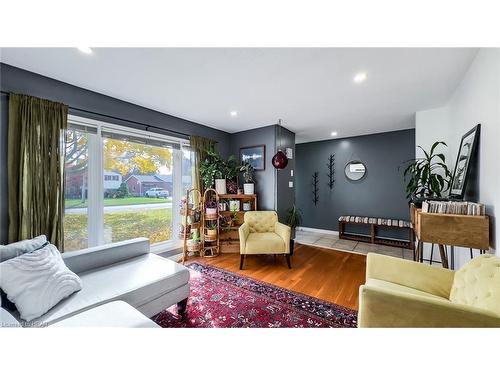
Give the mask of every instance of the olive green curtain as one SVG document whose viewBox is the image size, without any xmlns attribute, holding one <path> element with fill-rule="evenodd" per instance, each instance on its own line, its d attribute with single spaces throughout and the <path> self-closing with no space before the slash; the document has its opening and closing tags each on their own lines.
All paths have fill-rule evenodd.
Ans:
<svg viewBox="0 0 500 375">
<path fill-rule="evenodd" d="M 34 237 L 38 235 L 45 234 L 48 240 L 61 250 L 63 249 L 64 169 L 64 141 L 63 132 L 67 127 L 68 107 L 63 104 L 24 95 L 10 93 L 9 98 L 8 160 L 9 232 L 9 243 Z"/>
<path fill-rule="evenodd" d="M 203 190 L 202 181 L 201 183 L 200 169 L 199 171 L 201 161 L 207 156 L 207 151 L 214 151 L 216 142 L 217 141 L 199 136 L 190 136 L 190 145 L 195 153 L 195 161 L 193 171 L 193 188 L 199 189 L 203 193 L 202 188 Z"/>
</svg>

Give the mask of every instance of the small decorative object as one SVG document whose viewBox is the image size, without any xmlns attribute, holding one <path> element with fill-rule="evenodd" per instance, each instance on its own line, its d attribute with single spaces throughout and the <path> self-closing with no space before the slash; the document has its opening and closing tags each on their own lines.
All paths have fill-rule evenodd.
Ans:
<svg viewBox="0 0 500 375">
<path fill-rule="evenodd" d="M 410 160 L 403 173 L 405 183 L 407 183 L 406 188 L 407 198 L 419 207 L 421 206 L 422 202 L 428 198 L 437 198 L 441 197 L 442 192 L 446 191 L 449 187 L 451 183 L 451 174 L 446 165 L 445 156 L 443 153 L 435 153 L 437 147 L 441 145 L 447 147 L 446 143 L 438 141 L 433 144 L 430 151 L 425 151 L 421 146 L 417 146 L 423 151 L 424 157 Z"/>
<path fill-rule="evenodd" d="M 463 199 L 468 180 L 470 177 L 470 162 L 476 150 L 479 137 L 480 125 L 479 124 L 466 133 L 462 138 L 452 180 L 450 192 L 453 197 L 456 198 Z"/>
<path fill-rule="evenodd" d="M 331 191 L 333 189 L 334 183 L 335 182 L 334 177 L 335 167 L 334 169 L 335 161 L 335 155 L 333 154 L 332 153 L 329 157 L 327 165 L 328 169 L 328 173 L 327 174 L 329 181 L 328 180 L 328 185 Z"/>
<path fill-rule="evenodd" d="M 246 195 L 250 195 L 254 194 L 254 166 L 249 163 L 245 163 L 240 167 L 240 171 L 243 172 L 243 177 L 245 182 L 244 185 L 244 194 Z"/>
<path fill-rule="evenodd" d="M 358 181 L 362 179 L 365 175 L 366 173 L 366 167 L 361 161 L 357 160 L 352 160 L 345 165 L 344 171 L 346 178 L 351 181 Z"/>
<path fill-rule="evenodd" d="M 236 180 L 227 180 L 226 182 L 227 192 L 230 194 L 236 194 L 238 190 L 238 185 Z"/>
<path fill-rule="evenodd" d="M 251 209 L 251 203 L 249 202 L 243 202 L 243 211 L 250 211 Z"/>
<path fill-rule="evenodd" d="M 219 202 L 219 211 L 227 211 L 227 202 L 224 200 Z"/>
<path fill-rule="evenodd" d="M 255 170 L 265 170 L 265 145 L 258 145 L 256 146 L 252 146 L 248 147 L 240 148 L 240 164 L 245 164 L 247 163 L 253 166 Z"/>
<path fill-rule="evenodd" d="M 243 190 L 240 188 L 238 188 L 237 191 L 237 195 L 242 195 L 243 194 Z"/>
<path fill-rule="evenodd" d="M 229 203 L 229 207 L 230 211 L 240 211 L 240 201 L 238 200 L 230 200 Z"/>
<path fill-rule="evenodd" d="M 281 130 L 282 126 L 281 125 L 282 121 L 283 120 L 279 119 L 277 128 L 279 133 L 278 138 L 279 136 L 279 145 L 278 152 L 273 156 L 272 161 L 273 166 L 277 169 L 283 169 L 287 167 L 288 161 L 287 155 L 282 151 L 281 146 Z"/>
<path fill-rule="evenodd" d="M 318 186 L 319 180 L 319 174 L 320 173 L 316 172 L 312 175 L 312 184 L 313 188 L 312 193 L 313 196 L 312 201 L 316 206 L 319 200 L 318 194 L 319 190 Z"/>
<path fill-rule="evenodd" d="M 289 159 L 293 159 L 293 149 L 291 148 L 286 148 L 286 157 Z"/>
</svg>

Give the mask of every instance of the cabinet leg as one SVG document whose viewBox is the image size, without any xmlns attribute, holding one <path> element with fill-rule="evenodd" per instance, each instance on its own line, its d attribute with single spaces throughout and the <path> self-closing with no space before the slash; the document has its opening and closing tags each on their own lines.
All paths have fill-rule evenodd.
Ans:
<svg viewBox="0 0 500 375">
<path fill-rule="evenodd" d="M 430 265 L 432 265 L 433 261 L 434 244 L 433 242 L 431 246 L 430 261 L 429 259 Z"/>
<path fill-rule="evenodd" d="M 450 246 L 450 266 L 451 270 L 454 270 L 454 246 Z"/>
<path fill-rule="evenodd" d="M 449 268 L 448 263 L 448 261 L 447 257 L 446 252 L 443 245 L 441 244 L 438 245 L 439 248 L 441 260 L 442 266 L 444 268 Z"/>
<path fill-rule="evenodd" d="M 419 249 L 420 247 L 419 252 L 420 257 L 419 259 L 420 263 L 423 263 L 423 248 L 424 244 L 421 240 L 420 244 Z"/>
<path fill-rule="evenodd" d="M 414 260 L 418 262 L 420 261 L 420 256 L 421 246 L 422 242 L 419 240 L 418 239 L 414 254 Z"/>
</svg>

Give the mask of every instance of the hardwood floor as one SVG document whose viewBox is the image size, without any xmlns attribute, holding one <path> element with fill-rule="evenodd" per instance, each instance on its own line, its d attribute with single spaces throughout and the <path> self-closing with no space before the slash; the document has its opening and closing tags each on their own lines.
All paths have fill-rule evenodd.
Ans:
<svg viewBox="0 0 500 375">
<path fill-rule="evenodd" d="M 325 300 L 357 310 L 358 306 L 358 290 L 365 280 L 366 257 L 363 255 L 326 249 L 305 245 L 296 244 L 294 254 L 292 258 L 292 269 L 287 268 L 285 256 L 277 256 L 275 263 L 272 255 L 255 255 L 246 257 L 243 271 L 239 269 L 239 254 L 222 254 L 215 258 L 191 258 L 191 260 L 212 265 L 281 287 Z"/>
</svg>

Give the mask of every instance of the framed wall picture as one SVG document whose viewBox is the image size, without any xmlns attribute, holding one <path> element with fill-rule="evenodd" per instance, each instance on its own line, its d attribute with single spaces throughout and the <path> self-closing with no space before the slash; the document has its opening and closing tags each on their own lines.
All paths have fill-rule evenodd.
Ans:
<svg viewBox="0 0 500 375">
<path fill-rule="evenodd" d="M 480 125 L 479 124 L 469 131 L 462 137 L 456 162 L 454 170 L 453 177 L 450 189 L 450 195 L 462 199 L 464 196 L 468 178 L 470 173 L 470 162 L 474 155 L 477 145 L 479 137 Z"/>
<path fill-rule="evenodd" d="M 265 145 L 259 145 L 255 146 L 240 148 L 240 164 L 248 162 L 257 170 L 265 170 Z"/>
</svg>

